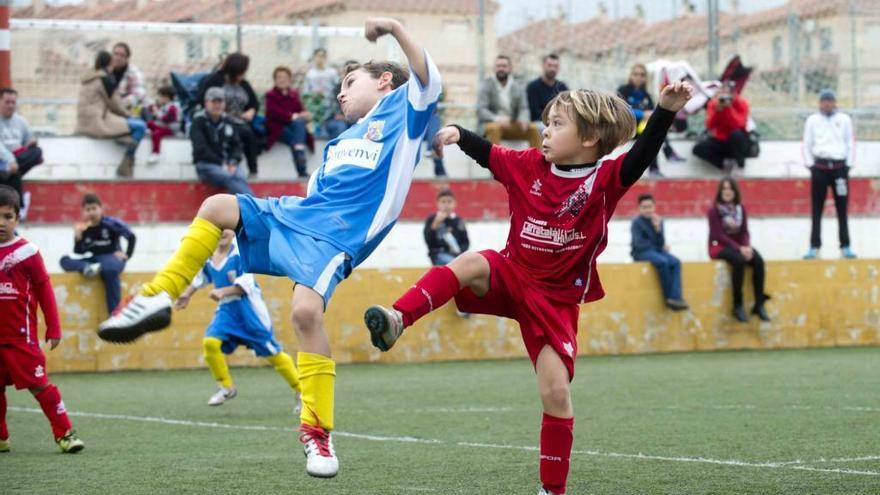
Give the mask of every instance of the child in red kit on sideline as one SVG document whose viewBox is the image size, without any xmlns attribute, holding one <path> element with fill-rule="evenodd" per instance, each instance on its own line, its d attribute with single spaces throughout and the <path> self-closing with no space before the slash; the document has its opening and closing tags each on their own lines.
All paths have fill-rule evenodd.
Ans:
<svg viewBox="0 0 880 495">
<path fill-rule="evenodd" d="M 160 160 L 161 146 L 161 141 L 166 137 L 175 135 L 180 129 L 181 112 L 178 104 L 174 101 L 175 93 L 171 86 L 161 86 L 157 92 L 157 103 L 151 110 L 153 118 L 146 123 L 151 133 L 152 151 L 147 163 L 154 164 Z"/>
<path fill-rule="evenodd" d="M 465 153 L 492 172 L 508 191 L 511 223 L 506 249 L 499 251 L 465 252 L 447 265 L 432 268 L 389 309 L 377 305 L 366 310 L 365 319 L 373 344 L 384 352 L 391 348 L 407 326 L 454 298 L 460 312 L 495 315 L 514 319 L 519 323 L 525 346 L 535 367 L 544 412 L 540 436 L 540 494 L 565 494 L 575 424 L 570 389 L 577 349 L 576 333 L 580 305 L 604 297 L 595 262 L 608 243 L 608 223 L 621 197 L 640 178 L 657 155 L 675 115 L 691 97 L 691 87 L 681 81 L 665 87 L 645 129 L 629 151 L 613 158 L 605 156 L 634 136 L 636 123 L 627 103 L 614 95 L 588 90 L 561 92 L 545 108 L 542 149 L 517 151 L 493 145 L 476 134 L 456 126 L 447 126 L 436 135 L 435 148 L 457 143 Z"/>
<path fill-rule="evenodd" d="M 10 448 L 6 417 L 7 405 L 5 391 L 6 385 L 13 385 L 17 389 L 27 389 L 33 394 L 50 423 L 55 441 L 64 453 L 74 453 L 83 449 L 84 445 L 72 428 L 59 391 L 48 379 L 44 354 L 41 349 L 37 331 L 37 303 L 42 309 L 47 326 L 45 339 L 51 349 L 55 349 L 61 341 L 61 329 L 53 289 L 42 258 L 36 246 L 14 234 L 20 210 L 19 194 L 11 187 L 0 184 L 0 316 L 0 405 L 0 452 L 8 452 Z"/>
</svg>

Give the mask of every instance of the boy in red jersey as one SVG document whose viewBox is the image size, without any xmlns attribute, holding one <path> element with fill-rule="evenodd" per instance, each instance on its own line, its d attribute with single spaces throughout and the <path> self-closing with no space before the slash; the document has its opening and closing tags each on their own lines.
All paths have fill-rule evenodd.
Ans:
<svg viewBox="0 0 880 495">
<path fill-rule="evenodd" d="M 626 102 L 613 95 L 587 90 L 562 92 L 547 105 L 542 118 L 546 126 L 542 148 L 517 151 L 497 146 L 458 126 L 447 126 L 436 135 L 435 148 L 455 143 L 479 164 L 489 169 L 508 191 L 511 227 L 505 250 L 464 253 L 446 266 L 432 268 L 389 309 L 373 305 L 364 316 L 374 345 L 384 351 L 389 350 L 405 328 L 454 297 L 459 311 L 517 319 L 527 351 L 535 367 L 544 412 L 540 437 L 540 494 L 565 494 L 573 436 L 573 409 L 569 390 L 577 354 L 576 340 L 579 305 L 604 297 L 595 262 L 607 244 L 608 224 L 619 200 L 644 173 L 658 153 L 676 113 L 690 99 L 691 87 L 681 82 L 665 87 L 644 131 L 629 151 L 613 158 L 605 156 L 632 137 L 636 123 Z"/>
<path fill-rule="evenodd" d="M 41 349 L 37 332 L 37 303 L 42 309 L 47 326 L 46 339 L 52 350 L 57 347 L 61 339 L 60 323 L 53 289 L 42 258 L 36 246 L 25 240 L 16 236 L 15 229 L 18 223 L 20 203 L 18 193 L 10 186 L 0 185 L 0 316 L 0 366 L 0 452 L 8 452 L 10 448 L 6 417 L 7 406 L 5 392 L 6 385 L 14 385 L 16 389 L 28 388 L 40 405 L 51 425 L 55 441 L 64 453 L 74 453 L 83 449 L 84 445 L 73 430 L 59 391 L 48 379 L 44 355 Z"/>
</svg>

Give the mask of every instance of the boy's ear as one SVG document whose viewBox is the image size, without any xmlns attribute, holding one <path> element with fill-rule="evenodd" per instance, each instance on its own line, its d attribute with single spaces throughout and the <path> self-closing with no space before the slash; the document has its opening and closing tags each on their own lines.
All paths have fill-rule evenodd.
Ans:
<svg viewBox="0 0 880 495">
<path fill-rule="evenodd" d="M 386 71 L 381 74 L 379 78 L 379 84 L 378 86 L 379 90 L 392 89 L 392 85 L 393 75 L 391 72 Z"/>
<path fill-rule="evenodd" d="M 600 139 L 598 135 L 598 134 L 595 135 L 585 140 L 582 140 L 582 147 L 587 148 L 591 148 L 597 146 L 598 143 Z"/>
</svg>

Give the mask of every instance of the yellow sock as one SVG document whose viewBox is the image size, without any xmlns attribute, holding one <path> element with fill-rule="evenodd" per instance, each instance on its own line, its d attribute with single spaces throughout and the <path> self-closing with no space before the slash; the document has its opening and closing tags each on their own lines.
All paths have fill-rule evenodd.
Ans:
<svg viewBox="0 0 880 495">
<path fill-rule="evenodd" d="M 291 357 L 286 352 L 280 352 L 275 355 L 266 358 L 274 367 L 277 372 L 281 375 L 291 388 L 298 392 L 301 392 L 300 381 L 297 370 Z"/>
<path fill-rule="evenodd" d="M 312 353 L 298 352 L 297 365 L 301 389 L 301 398 L 303 406 L 301 412 L 301 423 L 316 426 L 320 426 L 327 430 L 332 430 L 333 424 L 335 369 L 335 362 L 329 357 Z"/>
<path fill-rule="evenodd" d="M 231 388 L 233 384 L 228 368 L 225 357 L 221 351 L 222 341 L 212 337 L 205 337 L 203 340 L 203 348 L 205 361 L 208 365 L 212 375 L 216 381 L 226 388 Z"/>
<path fill-rule="evenodd" d="M 176 299 L 192 281 L 215 250 L 222 234 L 222 230 L 207 220 L 196 217 L 188 229 L 177 250 L 161 271 L 156 274 L 151 282 L 141 287 L 141 294 L 149 296 L 155 295 L 163 291 L 168 293 L 172 299 Z"/>
</svg>

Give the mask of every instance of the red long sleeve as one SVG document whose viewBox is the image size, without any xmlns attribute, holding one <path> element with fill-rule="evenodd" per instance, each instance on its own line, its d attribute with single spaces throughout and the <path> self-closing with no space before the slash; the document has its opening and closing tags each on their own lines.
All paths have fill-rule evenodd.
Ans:
<svg viewBox="0 0 880 495">
<path fill-rule="evenodd" d="M 714 138 L 724 141 L 728 139 L 731 133 L 736 130 L 745 130 L 747 123 L 749 112 L 749 105 L 743 98 L 735 97 L 731 104 L 722 110 L 717 110 L 717 100 L 711 100 L 707 107 L 706 127 Z"/>
<path fill-rule="evenodd" d="M 44 316 L 47 328 L 45 339 L 61 339 L 61 327 L 57 304 L 50 278 L 41 255 L 38 253 L 29 260 L 30 277 L 33 283 L 33 290 Z"/>
</svg>

